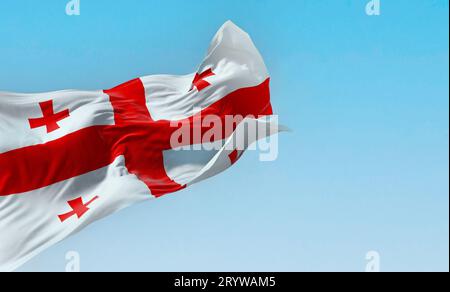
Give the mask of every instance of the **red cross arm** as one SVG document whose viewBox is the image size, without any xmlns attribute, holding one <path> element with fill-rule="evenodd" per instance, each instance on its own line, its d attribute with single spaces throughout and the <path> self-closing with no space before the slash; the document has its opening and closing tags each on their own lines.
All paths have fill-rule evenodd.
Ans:
<svg viewBox="0 0 450 292">
<path fill-rule="evenodd" d="M 237 149 L 235 150 L 229 154 L 229 157 L 231 164 L 235 164 L 239 159 L 242 153 L 240 153 Z"/>
</svg>

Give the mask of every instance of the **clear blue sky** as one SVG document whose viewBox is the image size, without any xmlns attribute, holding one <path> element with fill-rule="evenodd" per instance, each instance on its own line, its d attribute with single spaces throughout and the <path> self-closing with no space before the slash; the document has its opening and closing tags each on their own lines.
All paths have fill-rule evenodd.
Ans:
<svg viewBox="0 0 450 292">
<path fill-rule="evenodd" d="M 230 19 L 250 33 L 264 57 L 272 77 L 272 101 L 281 121 L 295 131 L 281 136 L 280 158 L 272 163 L 259 163 L 257 153 L 249 153 L 234 167 L 225 173 L 177 194 L 129 208 L 89 227 L 77 235 L 50 249 L 23 267 L 22 271 L 44 270 L 63 271 L 65 267 L 65 252 L 75 250 L 81 254 L 81 270 L 160 271 L 364 271 L 366 252 L 374 249 L 381 254 L 381 269 L 387 271 L 409 270 L 432 271 L 449 269 L 449 77 L 448 0 L 382 0 L 381 17 L 369 17 L 365 13 L 366 0 L 316 1 L 235 0 L 219 1 L 81 0 L 81 17 L 65 16 L 66 0 L 9 0 L 0 2 L 0 90 L 26 92 L 47 91 L 66 88 L 93 89 L 108 88 L 138 76 L 163 73 L 182 74 L 193 72 L 203 57 L 210 40 L 222 23 Z"/>
</svg>

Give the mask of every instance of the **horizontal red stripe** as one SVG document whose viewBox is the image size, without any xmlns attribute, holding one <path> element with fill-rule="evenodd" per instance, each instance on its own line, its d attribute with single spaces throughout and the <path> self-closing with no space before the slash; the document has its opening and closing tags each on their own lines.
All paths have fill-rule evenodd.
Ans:
<svg viewBox="0 0 450 292">
<path fill-rule="evenodd" d="M 26 147 L 0 154 L 0 195 L 4 196 L 6 195 L 22 193 L 50 185 L 54 183 L 72 178 L 103 167 L 110 164 L 114 161 L 110 147 L 102 137 L 104 127 L 90 127 L 70 134 L 60 139 L 43 144 Z"/>
</svg>

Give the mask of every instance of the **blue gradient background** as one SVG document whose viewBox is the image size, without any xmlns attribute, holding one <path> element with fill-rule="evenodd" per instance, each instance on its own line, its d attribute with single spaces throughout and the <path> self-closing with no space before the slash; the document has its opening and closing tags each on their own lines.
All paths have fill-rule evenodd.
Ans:
<svg viewBox="0 0 450 292">
<path fill-rule="evenodd" d="M 260 163 L 256 152 L 247 153 L 237 166 L 223 174 L 177 194 L 129 208 L 89 227 L 82 232 L 45 252 L 24 266 L 21 271 L 64 271 L 66 263 L 64 254 L 71 249 L 80 252 L 82 271 L 365 271 L 365 254 L 373 249 L 381 254 L 381 269 L 385 271 L 449 271 L 449 76 L 448 1 L 382 0 L 382 16 L 369 18 L 365 13 L 366 0 L 318 1 L 233 0 L 221 1 L 193 1 L 81 0 L 81 17 L 65 16 L 66 0 L 19 1 L 5 0 L 0 2 L 0 90 L 26 92 L 46 91 L 69 88 L 90 89 L 108 88 L 138 76 L 161 73 L 182 74 L 193 72 L 201 60 L 214 33 L 229 18 L 250 33 L 265 59 L 272 76 L 273 105 L 283 122 L 295 131 L 280 136 L 280 156 L 276 162 Z"/>
</svg>

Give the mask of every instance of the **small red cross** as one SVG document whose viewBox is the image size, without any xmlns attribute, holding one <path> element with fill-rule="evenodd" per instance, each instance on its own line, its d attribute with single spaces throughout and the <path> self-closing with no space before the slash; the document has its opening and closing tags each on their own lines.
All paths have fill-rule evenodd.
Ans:
<svg viewBox="0 0 450 292">
<path fill-rule="evenodd" d="M 69 110 L 67 109 L 57 113 L 54 113 L 53 100 L 49 100 L 51 101 L 47 101 L 39 103 L 43 116 L 42 118 L 30 118 L 29 120 L 30 128 L 32 129 L 41 127 L 45 126 L 48 134 L 60 128 L 58 122 L 70 116 Z"/>
<path fill-rule="evenodd" d="M 211 76 L 214 76 L 215 74 L 212 70 L 211 68 L 207 70 L 200 74 L 196 73 L 196 74 L 192 83 L 191 91 L 195 86 L 199 92 L 211 85 L 210 83 L 205 80 L 204 79 Z"/>
<path fill-rule="evenodd" d="M 242 154 L 243 153 L 237 150 L 234 150 L 233 152 L 229 154 L 229 158 L 231 162 L 231 164 L 235 164 L 240 157 L 241 157 Z"/>
<path fill-rule="evenodd" d="M 85 204 L 83 202 L 82 197 L 77 198 L 68 202 L 69 206 L 73 209 L 69 212 L 58 216 L 61 222 L 65 221 L 71 217 L 76 215 L 79 219 L 80 218 L 89 210 L 88 206 L 100 197 L 96 196 L 93 198 Z"/>
</svg>

